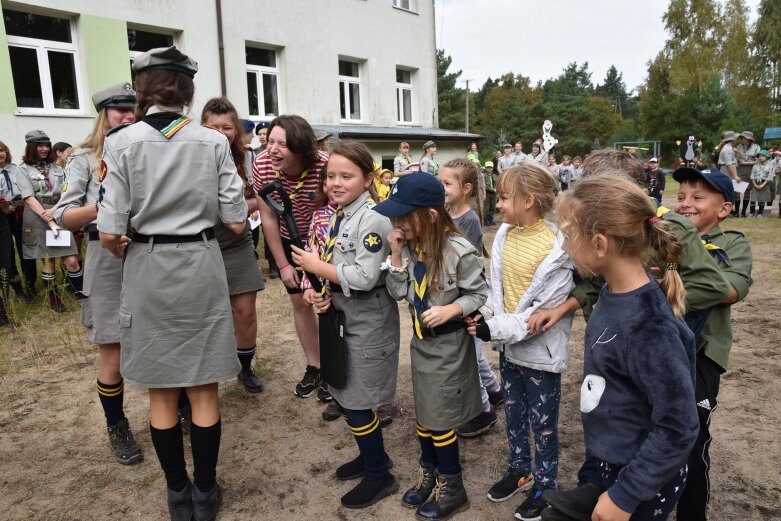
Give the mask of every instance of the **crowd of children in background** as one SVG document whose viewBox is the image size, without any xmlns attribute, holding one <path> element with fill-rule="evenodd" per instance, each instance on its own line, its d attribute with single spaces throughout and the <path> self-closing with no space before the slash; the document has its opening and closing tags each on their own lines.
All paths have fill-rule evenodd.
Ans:
<svg viewBox="0 0 781 521">
<path fill-rule="evenodd" d="M 288 261 L 318 278 L 324 289 L 317 293 L 307 277 L 300 277 L 301 301 L 346 322 L 343 347 L 347 383 L 332 385 L 321 375 L 306 392 L 331 403 L 322 417 L 330 420 L 344 416 L 360 455 L 336 469 L 338 480 L 362 479 L 341 501 L 348 508 L 366 508 L 400 488 L 383 443 L 380 408 L 394 403 L 400 341 L 397 308 L 390 300 L 407 300 L 414 327 L 410 342 L 419 460 L 417 480 L 401 499 L 422 520 L 445 520 L 469 507 L 459 456 L 458 438 L 482 435 L 498 423 L 496 407 L 504 404 L 509 449 L 505 475 L 486 492 L 489 501 L 505 502 L 519 492 L 527 493 L 515 512 L 516 519 L 665 519 L 681 497 L 678 519 L 705 519 L 710 415 L 731 346 L 730 305 L 746 296 L 751 282 L 751 253 L 743 234 L 719 229 L 719 222 L 739 209 L 730 178 L 749 181 L 741 212 L 761 217 L 781 190 L 781 149 L 760 150 L 745 131 L 743 149 L 732 151 L 733 133 L 726 133 L 720 152 L 725 170 L 681 167 L 673 175 L 681 184 L 674 213 L 661 206 L 666 177 L 655 157 L 644 164 L 623 151 L 596 151 L 585 158 L 547 153 L 538 139 L 526 155 L 521 142 L 504 144 L 491 161 L 480 162 L 477 144 L 470 145 L 465 158 L 439 164 L 435 141 L 426 141 L 420 159 L 412 157 L 409 143 L 401 143 L 391 171 L 380 167 L 363 144 L 344 142 L 329 151 L 328 134 L 318 135 L 323 163 L 318 171 L 305 250 L 289 245 Z M 580 487 L 559 492 L 559 407 L 574 310 L 583 308 L 587 323 L 581 404 L 587 455 Z M 0 141 L 0 165 L 6 184 L 1 205 L 11 230 L 21 225 L 20 203 L 11 176 L 26 176 L 22 198 L 44 217 L 63 181 L 57 161 L 68 154 L 56 151 L 43 131 L 32 131 L 22 164 L 14 168 L 8 148 Z M 22 296 L 34 295 L 34 275 L 18 272 L 7 266 L 12 287 Z M 499 351 L 500 382 L 489 366 L 482 350 L 485 341 Z M 246 123 L 243 129 L 264 148 L 270 126 Z M 75 258 L 66 264 L 70 283 L 80 292 L 80 267 Z M 10 256 L 13 238 L 21 261 L 28 257 L 16 234 L 0 236 Z M 500 223 L 488 255 L 481 225 L 496 225 Z M 49 291 L 53 266 L 45 265 L 44 281 Z M 646 265 L 645 253 L 654 250 L 654 264 Z M 378 341 L 376 324 L 385 325 Z M 282 166 L 275 176 L 289 176 Z M 245 162 L 258 162 L 250 152 Z"/>
</svg>

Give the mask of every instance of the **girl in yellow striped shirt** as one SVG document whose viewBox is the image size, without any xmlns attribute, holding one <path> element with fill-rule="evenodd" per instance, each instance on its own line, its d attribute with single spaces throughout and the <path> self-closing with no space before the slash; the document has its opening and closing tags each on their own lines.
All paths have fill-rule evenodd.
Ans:
<svg viewBox="0 0 781 521">
<path fill-rule="evenodd" d="M 491 293 L 482 315 L 468 321 L 470 333 L 485 341 L 492 341 L 500 350 L 500 367 L 503 383 L 509 451 L 507 473 L 488 491 L 488 499 L 497 502 L 505 501 L 520 491 L 528 491 L 528 496 L 516 511 L 515 518 L 529 521 L 538 519 L 545 506 L 541 493 L 547 488 L 557 488 L 558 446 L 557 424 L 559 411 L 561 374 L 566 368 L 568 357 L 568 341 L 572 320 L 571 314 L 553 328 L 538 335 L 531 333 L 526 326 L 527 318 L 539 308 L 554 307 L 564 301 L 574 286 L 572 278 L 574 266 L 562 247 L 563 237 L 554 224 L 543 219 L 552 210 L 557 191 L 557 183 L 550 171 L 535 162 L 525 162 L 502 173 L 497 188 L 500 199 L 497 206 L 504 220 L 494 239 L 491 255 Z M 533 471 L 529 434 L 530 426 L 535 438 L 536 451 Z"/>
</svg>

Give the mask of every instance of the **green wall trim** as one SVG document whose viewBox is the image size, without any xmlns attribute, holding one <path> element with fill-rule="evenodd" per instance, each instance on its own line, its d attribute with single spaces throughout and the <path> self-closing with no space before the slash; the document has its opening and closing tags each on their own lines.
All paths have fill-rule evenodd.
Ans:
<svg viewBox="0 0 781 521">
<path fill-rule="evenodd" d="M 79 20 L 79 34 L 84 52 L 82 58 L 87 74 L 85 85 L 87 90 L 85 99 L 90 100 L 93 93 L 124 81 L 131 81 L 128 41 L 127 36 L 127 26 L 126 21 L 86 15 L 80 15 Z M 92 107 L 91 102 L 87 105 Z"/>
<path fill-rule="evenodd" d="M 17 108 L 15 96 L 15 92 L 11 70 L 10 55 L 8 47 L 4 23 L 0 20 L 0 113 L 12 114 L 16 112 Z"/>
</svg>

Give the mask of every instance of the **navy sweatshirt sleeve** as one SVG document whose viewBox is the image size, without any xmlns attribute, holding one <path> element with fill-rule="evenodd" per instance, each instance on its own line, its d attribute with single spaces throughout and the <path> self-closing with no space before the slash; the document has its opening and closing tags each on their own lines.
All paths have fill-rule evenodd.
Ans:
<svg viewBox="0 0 781 521">
<path fill-rule="evenodd" d="M 608 491 L 613 502 L 627 512 L 633 512 L 641 502 L 650 500 L 684 465 L 698 433 L 698 420 L 694 396 L 694 372 L 695 348 L 694 337 L 682 321 L 674 317 L 664 296 L 656 281 L 651 280 L 649 284 L 630 293 L 612 294 L 604 288 L 587 327 L 583 387 L 580 395 L 587 451 L 603 461 L 622 466 L 618 480 Z"/>
</svg>

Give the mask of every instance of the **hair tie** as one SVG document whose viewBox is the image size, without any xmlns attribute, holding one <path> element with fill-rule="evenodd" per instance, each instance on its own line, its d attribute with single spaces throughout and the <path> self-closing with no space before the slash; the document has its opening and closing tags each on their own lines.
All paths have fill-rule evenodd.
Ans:
<svg viewBox="0 0 781 521">
<path fill-rule="evenodd" d="M 649 226 L 653 226 L 656 223 L 662 219 L 659 217 L 654 215 L 654 216 L 648 218 L 647 221 L 649 225 Z"/>
<path fill-rule="evenodd" d="M 678 269 L 678 264 L 676 263 L 667 263 L 666 266 L 666 270 L 669 271 L 677 271 Z"/>
</svg>

